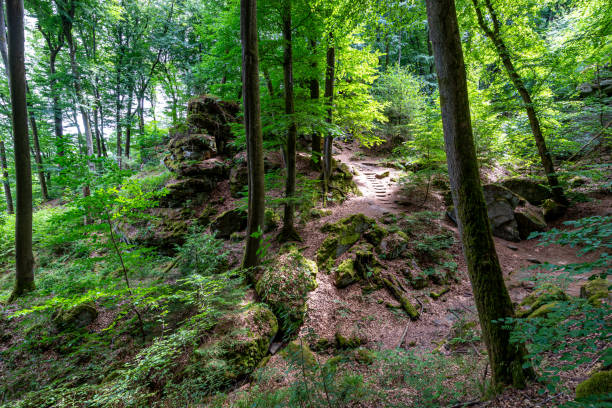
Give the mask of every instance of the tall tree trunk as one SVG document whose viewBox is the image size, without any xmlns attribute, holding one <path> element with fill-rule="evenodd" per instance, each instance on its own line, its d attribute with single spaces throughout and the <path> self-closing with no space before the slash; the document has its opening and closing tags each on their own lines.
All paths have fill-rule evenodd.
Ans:
<svg viewBox="0 0 612 408">
<path fill-rule="evenodd" d="M 13 214 L 14 212 L 13 202 L 10 184 L 8 171 L 6 151 L 4 141 L 0 140 L 0 163 L 2 171 L 2 178 L 5 197 L 7 209 L 7 214 Z"/>
<path fill-rule="evenodd" d="M 241 0 L 241 30 L 242 52 L 242 91 L 244 110 L 244 119 L 247 143 L 248 184 L 249 189 L 248 200 L 248 215 L 247 240 L 242 264 L 243 268 L 254 268 L 260 264 L 259 250 L 262 238 L 265 204 L 263 145 L 260 106 L 259 63 L 257 28 L 257 11 L 256 0 Z"/>
<path fill-rule="evenodd" d="M 311 163 L 314 168 L 319 169 L 321 168 L 321 134 L 315 131 L 312 135 L 311 154 Z M 314 76 L 310 79 L 309 83 L 310 97 L 314 104 L 320 97 L 320 88 L 319 79 L 317 71 L 317 64 L 316 59 L 311 65 Z M 316 53 L 316 41 L 311 39 L 310 41 L 310 45 L 313 55 Z"/>
<path fill-rule="evenodd" d="M 27 117 L 26 90 L 26 83 L 24 53 L 24 17 L 23 0 L 7 0 L 8 52 L 11 103 L 17 192 L 15 234 L 16 281 L 14 289 L 8 301 L 12 301 L 26 292 L 34 289 L 34 262 L 32 250 L 32 184 Z"/>
<path fill-rule="evenodd" d="M 331 125 L 333 122 L 334 85 L 335 77 L 335 48 L 333 44 L 334 38 L 333 33 L 329 33 L 329 44 L 326 57 L 326 70 L 325 93 L 324 95 L 326 104 L 328 105 L 326 121 Z M 326 199 L 328 191 L 329 183 L 331 177 L 332 165 L 332 150 L 333 138 L 332 134 L 328 132 L 324 138 L 323 164 L 324 200 Z"/>
<path fill-rule="evenodd" d="M 37 174 L 39 179 L 39 183 L 41 188 L 41 194 L 44 201 L 48 201 L 50 199 L 48 193 L 47 185 L 45 175 L 42 159 L 39 140 L 38 129 L 35 117 L 33 111 L 32 106 L 30 102 L 27 103 L 28 109 L 28 113 L 30 124 L 32 131 L 32 138 L 34 149 L 34 156 L 37 169 Z M 28 94 L 30 93 L 28 85 L 26 80 L 26 89 Z"/>
<path fill-rule="evenodd" d="M 494 384 L 511 384 L 524 388 L 526 377 L 532 373 L 522 368 L 524 360 L 524 348 L 510 342 L 510 331 L 501 323 L 492 323 L 496 320 L 514 316 L 512 304 L 504 282 L 502 273 L 495 249 L 480 180 L 471 124 L 465 68 L 460 40 L 454 0 L 427 0 L 427 12 L 439 86 L 444 135 L 452 194 L 457 214 L 459 230 L 484 340 L 487 348 Z"/>
<path fill-rule="evenodd" d="M 283 71 L 285 98 L 285 113 L 289 118 L 289 124 L 287 132 L 286 151 L 286 168 L 285 201 L 283 227 L 279 236 L 281 241 L 296 240 L 301 240 L 294 227 L 295 198 L 296 182 L 296 151 L 297 125 L 294 118 L 295 108 L 294 104 L 293 69 L 292 28 L 292 17 L 291 4 L 292 0 L 285 0 L 282 14 L 283 54 Z"/>
<path fill-rule="evenodd" d="M 98 158 L 102 158 L 102 146 L 100 134 L 99 126 L 98 107 L 96 105 L 93 110 L 94 122 L 94 127 L 96 142 L 96 153 Z"/>
<path fill-rule="evenodd" d="M 2 170 L 2 178 L 8 214 L 14 214 L 14 209 L 13 202 L 8 171 L 6 152 L 4 141 L 0 139 L 0 162 Z M 0 0 L 0 52 L 3 62 L 4 71 L 10 86 L 8 57 L 5 18 L 4 15 L 4 3 Z"/>
<path fill-rule="evenodd" d="M 120 22 L 117 30 L 118 42 L 119 47 L 115 69 L 116 78 L 115 99 L 115 117 L 116 139 L 116 148 L 117 162 L 120 170 L 122 167 L 122 136 L 121 113 L 122 106 L 121 93 L 122 86 L 121 85 L 121 66 L 123 58 L 123 40 L 121 23 Z"/>
<path fill-rule="evenodd" d="M 64 156 L 64 148 L 65 150 L 63 134 L 62 111 L 59 96 L 59 90 L 57 85 L 56 70 L 56 57 L 57 53 L 50 52 L 50 64 L 49 68 L 50 78 L 50 86 L 52 95 L 53 107 L 54 129 L 56 140 L 57 156 Z"/>
<path fill-rule="evenodd" d="M 126 128 L 125 133 L 126 137 L 125 146 L 125 154 L 126 158 L 130 159 L 131 136 L 132 114 L 133 91 L 133 87 L 130 86 L 128 97 L 126 117 L 125 118 L 125 124 Z"/>
<path fill-rule="evenodd" d="M 532 132 L 545 173 L 555 199 L 559 203 L 567 205 L 568 201 L 564 194 L 564 192 L 558 181 L 555 170 L 551 154 L 547 148 L 545 140 L 541 130 L 540 124 L 531 96 L 518 72 L 514 66 L 507 48 L 501 36 L 499 20 L 490 0 L 485 0 L 485 4 L 493 26 L 491 29 L 487 23 L 477 0 L 472 0 L 477 16 L 478 23 L 485 34 L 491 40 L 494 45 L 498 55 L 502 62 L 511 81 L 522 99 L 528 118 Z"/>
</svg>

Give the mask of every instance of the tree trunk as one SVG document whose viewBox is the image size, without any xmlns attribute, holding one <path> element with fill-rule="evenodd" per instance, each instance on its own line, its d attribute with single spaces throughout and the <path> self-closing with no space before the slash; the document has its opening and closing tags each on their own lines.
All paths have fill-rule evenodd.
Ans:
<svg viewBox="0 0 612 408">
<path fill-rule="evenodd" d="M 125 133 L 126 137 L 125 146 L 125 154 L 126 158 L 130 159 L 131 136 L 132 114 L 133 91 L 133 87 L 130 86 L 127 106 L 127 110 L 125 120 L 126 129 Z"/>
<path fill-rule="evenodd" d="M 522 79 L 514 66 L 507 48 L 501 36 L 499 20 L 490 0 L 484 0 L 494 28 L 490 28 L 487 23 L 477 0 L 472 0 L 477 16 L 478 23 L 485 34 L 493 43 L 511 81 L 522 99 L 528 118 L 532 132 L 545 173 L 553 194 L 555 201 L 562 204 L 567 205 L 568 201 L 561 186 L 559 184 L 556 174 L 551 154 L 547 148 L 541 129 L 539 120 L 537 116 L 531 96 L 526 88 Z"/>
<path fill-rule="evenodd" d="M 15 237 L 16 281 L 14 289 L 8 301 L 12 301 L 26 292 L 34 289 L 34 262 L 32 250 L 32 184 L 27 117 L 25 64 L 24 57 L 24 17 L 23 0 L 7 0 L 8 52 L 11 102 L 17 195 L 16 207 Z"/>
<path fill-rule="evenodd" d="M 257 11 L 256 0 L 241 0 L 241 30 L 242 52 L 242 91 L 244 110 L 244 119 L 247 143 L 248 184 L 249 189 L 248 202 L 248 215 L 247 240 L 242 264 L 243 268 L 254 268 L 260 264 L 259 250 L 262 238 L 265 204 L 263 147 L 260 107 L 259 64 L 257 28 Z"/>
<path fill-rule="evenodd" d="M 7 162 L 6 153 L 4 142 L 0 139 L 0 163 L 2 171 L 2 178 L 5 196 L 7 209 L 7 214 L 13 214 L 14 212 L 13 202 L 9 179 Z"/>
<path fill-rule="evenodd" d="M 484 339 L 487 348 L 494 384 L 510 384 L 524 388 L 526 377 L 532 373 L 522 368 L 524 360 L 524 347 L 510 343 L 511 330 L 504 328 L 503 323 L 493 323 L 492 320 L 503 319 L 514 315 L 511 300 L 507 291 L 495 249 L 480 180 L 473 138 L 470 116 L 465 68 L 460 40 L 454 0 L 427 0 L 427 12 L 439 85 L 444 134 L 451 187 L 463 249 Z"/>
<path fill-rule="evenodd" d="M 311 157 L 311 163 L 314 168 L 319 169 L 321 168 L 321 135 L 316 131 L 312 134 Z M 311 65 L 314 75 L 309 81 L 310 97 L 314 104 L 320 98 L 320 88 L 319 79 L 317 71 L 317 64 L 316 59 Z M 316 40 L 310 40 L 310 45 L 313 55 L 316 53 Z"/>
<path fill-rule="evenodd" d="M 329 46 L 327 50 L 326 61 L 326 71 L 325 92 L 324 96 L 326 101 L 324 102 L 328 105 L 326 121 L 331 125 L 333 122 L 333 108 L 334 92 L 335 70 L 335 49 L 333 45 L 333 33 L 329 33 Z M 328 132 L 324 138 L 323 165 L 324 193 L 324 201 L 327 195 L 332 168 L 332 148 L 333 138 L 332 134 Z"/>
<path fill-rule="evenodd" d="M 295 229 L 294 224 L 295 201 L 296 179 L 296 151 L 297 125 L 294 118 L 295 108 L 294 104 L 293 71 L 292 26 L 291 4 L 292 0 L 286 0 L 283 8 L 282 17 L 282 22 L 283 46 L 284 50 L 283 57 L 283 71 L 285 98 L 285 114 L 290 117 L 287 133 L 286 156 L 286 168 L 285 201 L 283 227 L 279 237 L 281 241 L 296 240 L 301 240 Z"/>
</svg>

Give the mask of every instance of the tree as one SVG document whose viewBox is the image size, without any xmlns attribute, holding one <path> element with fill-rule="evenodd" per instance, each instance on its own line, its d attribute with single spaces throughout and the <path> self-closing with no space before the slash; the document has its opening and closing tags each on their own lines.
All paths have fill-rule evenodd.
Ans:
<svg viewBox="0 0 612 408">
<path fill-rule="evenodd" d="M 511 60 L 509 51 L 500 33 L 500 23 L 496 12 L 492 5 L 491 0 L 484 0 L 488 13 L 487 20 L 491 21 L 492 27 L 486 22 L 480 5 L 478 0 L 472 0 L 477 17 L 478 23 L 480 27 L 485 34 L 493 43 L 497 52 L 512 83 L 522 99 L 529 121 L 532 132 L 545 173 L 555 199 L 559 203 L 568 205 L 568 201 L 564 194 L 563 190 L 558 181 L 551 154 L 548 149 L 543 135 L 538 117 L 530 94 L 522 78 Z"/>
<path fill-rule="evenodd" d="M 480 180 L 472 131 L 465 68 L 460 40 L 454 0 L 427 0 L 427 12 L 439 86 L 443 126 L 452 196 L 458 215 L 457 219 L 470 279 L 484 339 L 487 347 L 494 384 L 512 384 L 517 387 L 523 387 L 531 372 L 522 368 L 525 349 L 510 342 L 510 330 L 495 320 L 514 316 L 513 307 L 503 277 L 493 240 Z"/>
<path fill-rule="evenodd" d="M 293 72 L 292 16 L 291 7 L 292 0 L 285 0 L 282 5 L 281 15 L 282 21 L 283 47 L 283 70 L 285 101 L 285 113 L 288 117 L 289 122 L 287 132 L 286 148 L 285 152 L 286 164 L 285 205 L 284 212 L 283 227 L 279 237 L 282 240 L 300 240 L 299 236 L 295 230 L 294 225 L 295 200 L 296 180 L 296 150 L 297 126 L 294 116 L 295 110 L 294 95 Z"/>
<path fill-rule="evenodd" d="M 4 140 L 0 140 L 0 163 L 2 171 L 2 178 L 7 210 L 8 214 L 14 214 L 14 209 L 13 202 L 8 171 L 6 151 Z M 6 41 L 6 31 L 4 13 L 4 7 L 0 0 L 0 51 L 7 78 L 8 78 L 8 57 Z"/>
<path fill-rule="evenodd" d="M 12 107 L 12 121 L 15 159 L 16 185 L 17 189 L 15 237 L 16 279 L 15 287 L 9 300 L 9 302 L 29 291 L 34 290 L 34 261 L 32 251 L 32 181 L 31 172 L 27 117 L 25 63 L 24 54 L 24 17 L 23 0 L 7 0 L 8 52 L 11 103 Z"/>
<path fill-rule="evenodd" d="M 259 250 L 263 228 L 265 206 L 263 144 L 262 134 L 259 81 L 259 59 L 257 29 L 257 9 L 256 0 L 241 0 L 241 20 L 242 62 L 242 90 L 244 109 L 244 120 L 247 143 L 248 189 L 248 213 L 247 240 L 242 265 L 245 268 L 257 267 L 260 261 L 259 256 Z"/>
</svg>

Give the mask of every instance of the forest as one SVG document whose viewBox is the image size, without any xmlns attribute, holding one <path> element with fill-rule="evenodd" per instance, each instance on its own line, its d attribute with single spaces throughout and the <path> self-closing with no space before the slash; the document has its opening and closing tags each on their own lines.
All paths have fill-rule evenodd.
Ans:
<svg viewBox="0 0 612 408">
<path fill-rule="evenodd" d="M 315 408 L 612 407 L 612 6 L 603 0 L 0 0 L 0 344 L 0 408 L 132 407 Z"/>
</svg>

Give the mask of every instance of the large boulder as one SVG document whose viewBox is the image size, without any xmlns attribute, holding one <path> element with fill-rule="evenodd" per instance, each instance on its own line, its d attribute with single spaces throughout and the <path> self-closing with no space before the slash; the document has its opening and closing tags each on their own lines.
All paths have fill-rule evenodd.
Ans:
<svg viewBox="0 0 612 408">
<path fill-rule="evenodd" d="M 214 138 L 216 149 L 219 154 L 224 154 L 228 152 L 227 144 L 233 137 L 231 130 L 231 124 L 238 122 L 237 116 L 239 111 L 239 105 L 233 102 L 223 101 L 210 95 L 202 95 L 189 101 L 187 109 L 187 120 L 189 125 L 210 135 Z"/>
<path fill-rule="evenodd" d="M 531 318 L 544 316 L 548 313 L 556 308 L 560 302 L 569 300 L 567 294 L 560 288 L 551 284 L 547 284 L 542 286 L 526 297 L 522 300 L 516 313 L 518 317 L 531 317 Z"/>
<path fill-rule="evenodd" d="M 184 370 L 183 375 L 190 378 L 198 378 L 202 386 L 211 390 L 222 389 L 252 373 L 267 354 L 270 343 L 278 331 L 278 325 L 275 315 L 263 304 L 249 304 L 237 312 L 222 315 L 212 332 L 204 338 L 201 344 L 194 351 L 189 363 Z"/>
<path fill-rule="evenodd" d="M 179 173 L 184 166 L 188 166 L 210 158 L 216 154 L 211 138 L 206 135 L 201 134 L 177 133 L 171 139 L 167 146 L 169 151 L 164 159 L 164 163 L 168 169 L 174 172 Z"/>
<path fill-rule="evenodd" d="M 279 318 L 281 331 L 285 334 L 295 333 L 302 323 L 307 309 L 306 302 L 308 293 L 316 288 L 316 275 L 318 271 L 316 263 L 304 257 L 296 247 L 291 247 L 288 251 L 277 258 L 273 264 L 266 268 L 256 284 L 256 290 L 260 298 L 267 303 Z"/>
<path fill-rule="evenodd" d="M 229 173 L 229 169 L 225 162 L 217 157 L 213 157 L 196 163 L 186 163 L 179 168 L 178 173 L 180 177 L 189 178 L 196 178 L 214 181 L 217 182 L 227 178 Z"/>
<path fill-rule="evenodd" d="M 231 169 L 229 179 L 230 193 L 232 197 L 237 198 L 241 197 L 241 193 L 248 184 L 248 169 L 245 161 L 241 161 Z"/>
<path fill-rule="evenodd" d="M 247 216 L 247 211 L 242 209 L 237 208 L 235 209 L 226 211 L 215 218 L 210 225 L 211 231 L 215 232 L 218 238 L 229 239 L 233 233 L 243 231 L 247 226 L 248 217 Z"/>
<path fill-rule="evenodd" d="M 597 279 L 590 280 L 586 283 L 580 288 L 580 297 L 588 300 L 590 304 L 596 305 L 601 303 L 601 300 L 606 300 L 609 296 L 609 287 L 611 286 L 607 279 L 599 278 L 595 278 Z"/>
<path fill-rule="evenodd" d="M 535 181 L 521 178 L 514 178 L 502 181 L 501 185 L 521 197 L 525 199 L 530 203 L 534 205 L 540 205 L 544 200 L 552 198 L 552 193 L 547 187 Z"/>
<path fill-rule="evenodd" d="M 384 237 L 379 245 L 378 252 L 382 258 L 391 260 L 403 257 L 407 254 L 407 250 L 409 242 L 408 236 L 402 231 L 398 231 Z"/>
<path fill-rule="evenodd" d="M 547 226 L 546 222 L 543 216 L 542 212 L 539 208 L 528 203 L 525 204 L 516 208 L 514 214 L 518 229 L 520 239 L 527 239 L 532 232 L 541 232 L 546 230 Z"/>
<path fill-rule="evenodd" d="M 594 374 L 589 378 L 576 386 L 576 400 L 585 399 L 590 397 L 603 396 L 608 394 L 605 399 L 606 402 L 612 402 L 612 396 L 608 395 L 612 392 L 612 370 L 601 371 Z M 609 405 L 601 405 L 602 407 Z"/>
<path fill-rule="evenodd" d="M 190 178 L 183 178 L 181 179 L 172 180 L 166 184 L 167 194 L 160 199 L 160 205 L 171 208 L 184 207 L 187 202 L 194 204 L 202 203 L 209 198 L 210 194 L 216 186 L 216 181 L 212 179 Z"/>
<path fill-rule="evenodd" d="M 54 324 L 61 330 L 68 329 L 76 329 L 85 327 L 92 323 L 98 317 L 98 312 L 93 302 L 85 302 L 73 306 L 67 309 L 60 309 L 54 314 L 53 319 Z"/>
</svg>

